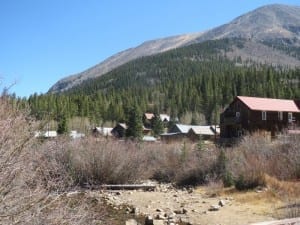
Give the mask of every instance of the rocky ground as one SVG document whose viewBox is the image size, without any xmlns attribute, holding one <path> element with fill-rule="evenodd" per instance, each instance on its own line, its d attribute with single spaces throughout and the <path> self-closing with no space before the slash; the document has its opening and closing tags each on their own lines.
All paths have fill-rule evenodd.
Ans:
<svg viewBox="0 0 300 225">
<path fill-rule="evenodd" d="M 282 203 L 272 197 L 268 191 L 264 189 L 241 193 L 229 190 L 221 193 L 213 187 L 209 187 L 193 189 L 176 189 L 169 185 L 158 185 L 154 191 L 132 190 L 114 191 L 110 190 L 102 191 L 101 194 L 107 200 L 108 204 L 112 205 L 117 209 L 122 209 L 126 208 L 128 214 L 148 216 L 148 222 L 146 218 L 146 225 L 179 224 L 181 221 L 184 224 L 198 224 L 215 225 L 219 224 L 226 225 L 230 225 L 249 224 L 257 222 L 274 220 L 276 217 L 276 209 Z M 127 221 L 127 224 L 135 224 L 135 221 Z"/>
</svg>

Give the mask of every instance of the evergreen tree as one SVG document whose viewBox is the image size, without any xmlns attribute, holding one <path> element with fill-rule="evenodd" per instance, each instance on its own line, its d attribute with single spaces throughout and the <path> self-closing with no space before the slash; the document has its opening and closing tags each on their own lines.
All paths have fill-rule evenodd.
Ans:
<svg viewBox="0 0 300 225">
<path fill-rule="evenodd" d="M 68 132 L 68 128 L 67 119 L 65 115 L 60 115 L 58 118 L 58 122 L 57 120 L 58 124 L 57 133 L 60 134 L 66 134 Z"/>
<path fill-rule="evenodd" d="M 131 137 L 139 139 L 141 139 L 143 134 L 142 135 L 143 130 L 142 117 L 139 108 L 135 105 L 129 110 L 128 115 L 127 125 L 128 127 L 126 131 L 126 135 L 127 137 Z"/>
<path fill-rule="evenodd" d="M 156 137 L 163 133 L 164 129 L 164 125 L 160 118 L 161 117 L 157 114 L 155 114 L 154 118 L 152 120 L 152 125 L 153 135 Z"/>
</svg>

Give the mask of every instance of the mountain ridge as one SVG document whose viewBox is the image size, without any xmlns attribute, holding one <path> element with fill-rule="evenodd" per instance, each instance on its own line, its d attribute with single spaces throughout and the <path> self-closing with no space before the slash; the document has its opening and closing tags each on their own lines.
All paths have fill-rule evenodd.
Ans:
<svg viewBox="0 0 300 225">
<path fill-rule="evenodd" d="M 80 73 L 64 78 L 51 87 L 49 92 L 60 92 L 65 91 L 81 83 L 86 80 L 98 77 L 128 62 L 141 57 L 158 54 L 172 49 L 187 46 L 196 43 L 200 43 L 209 40 L 228 38 L 245 38 L 250 40 L 260 46 L 266 42 L 270 44 L 269 48 L 273 48 L 273 41 L 280 42 L 289 47 L 300 47 L 300 7 L 276 4 L 261 7 L 240 16 L 230 22 L 207 31 L 197 33 L 180 35 L 147 41 L 136 47 L 127 49 L 112 56 L 100 63 Z M 289 66 L 300 66 L 300 62 L 287 54 L 287 60 L 283 60 L 277 59 L 277 63 L 292 61 Z M 256 52 L 252 52 L 253 58 L 257 58 L 257 55 L 263 55 L 263 52 L 259 52 L 259 47 L 255 47 L 258 49 Z"/>
</svg>

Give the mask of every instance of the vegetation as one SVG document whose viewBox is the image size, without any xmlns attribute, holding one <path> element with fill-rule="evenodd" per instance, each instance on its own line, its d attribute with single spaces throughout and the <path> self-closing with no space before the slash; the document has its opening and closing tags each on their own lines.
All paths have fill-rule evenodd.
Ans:
<svg viewBox="0 0 300 225">
<path fill-rule="evenodd" d="M 300 70 L 259 65 L 249 62 L 242 67 L 240 60 L 230 61 L 223 55 L 234 46 L 243 46 L 243 40 L 217 40 L 173 50 L 156 56 L 146 57 L 129 63 L 95 80 L 87 81 L 82 85 L 63 94 L 31 95 L 28 100 L 11 97 L 5 94 L 0 96 L 0 206 L 1 224 L 95 224 L 99 223 L 114 224 L 107 215 L 111 212 L 102 200 L 86 193 L 78 193 L 74 195 L 60 194 L 83 186 L 110 183 L 132 183 L 147 179 L 154 179 L 164 182 L 172 182 L 179 186 L 186 186 L 213 183 L 221 183 L 225 186 L 235 185 L 236 189 L 243 190 L 272 183 L 271 187 L 278 193 L 292 193 L 291 196 L 299 196 L 299 188 L 286 189 L 277 183 L 300 179 L 300 141 L 296 138 L 280 139 L 272 143 L 259 134 L 244 138 L 239 145 L 221 150 L 218 146 L 208 146 L 200 140 L 198 146 L 189 143 L 165 144 L 161 143 L 145 144 L 130 140 L 118 142 L 107 139 L 86 138 L 72 141 L 63 136 L 53 140 L 40 141 L 34 138 L 34 132 L 50 121 L 56 120 L 59 133 L 65 133 L 73 125 L 67 123 L 72 118 L 86 118 L 96 124 L 103 124 L 108 121 L 126 122 L 128 126 L 127 136 L 140 139 L 142 130 L 142 112 L 168 112 L 173 119 L 178 118 L 192 124 L 203 123 L 216 123 L 221 109 L 225 106 L 237 95 L 245 95 L 284 98 L 300 98 Z M 156 114 L 152 127 L 159 134 L 163 125 Z M 291 214 L 298 214 L 298 209 Z"/>
<path fill-rule="evenodd" d="M 35 139 L 33 133 L 39 126 L 30 116 L 29 111 L 19 110 L 24 107 L 18 104 L 15 100 L 3 95 L 0 99 L 0 179 L 0 212 L 2 224 L 100 224 L 124 224 L 124 220 L 120 221 L 124 214 L 114 210 L 110 207 L 106 206 L 104 201 L 92 192 L 83 191 L 77 191 L 79 186 L 107 183 L 131 183 L 150 178 L 154 178 L 163 181 L 173 182 L 179 185 L 189 185 L 206 184 L 212 182 L 224 181 L 227 173 L 231 176 L 234 182 L 242 185 L 243 189 L 255 187 L 251 183 L 258 180 L 260 185 L 270 184 L 270 188 L 281 197 L 293 199 L 291 216 L 299 216 L 299 203 L 295 199 L 300 194 L 299 185 L 281 185 L 282 181 L 296 180 L 300 178 L 300 172 L 299 138 L 281 139 L 275 142 L 271 142 L 260 135 L 245 138 L 238 146 L 221 150 L 214 146 L 204 146 L 199 149 L 197 145 L 187 143 L 169 144 L 144 144 L 130 141 L 118 142 L 107 139 L 96 139 L 92 137 L 78 140 L 71 140 L 65 137 L 54 140 L 42 141 Z"/>
<path fill-rule="evenodd" d="M 130 108 L 128 112 L 128 117 L 127 124 L 128 128 L 126 130 L 126 135 L 127 137 L 131 137 L 139 139 L 141 139 L 143 134 L 143 132 L 142 114 L 137 106 L 133 106 L 135 107 Z"/>
<path fill-rule="evenodd" d="M 128 63 L 96 79 L 89 80 L 63 94 L 51 94 L 39 95 L 35 94 L 29 97 L 28 101 L 33 115 L 40 119 L 50 118 L 56 120 L 62 112 L 67 118 L 80 117 L 89 118 L 91 122 L 99 125 L 108 121 L 123 122 L 128 119 L 128 108 L 137 106 L 141 112 L 153 112 L 168 113 L 173 120 L 177 118 L 188 123 L 214 124 L 218 122 L 220 112 L 236 95 L 243 95 L 292 99 L 300 98 L 300 70 L 257 64 L 253 62 L 242 62 L 240 58 L 231 61 L 226 58 L 226 52 L 230 52 L 232 48 L 242 48 L 245 40 L 241 39 L 225 39 L 221 40 L 209 41 L 173 50 L 158 55 L 141 58 Z M 193 116 L 186 122 L 187 115 Z"/>
</svg>

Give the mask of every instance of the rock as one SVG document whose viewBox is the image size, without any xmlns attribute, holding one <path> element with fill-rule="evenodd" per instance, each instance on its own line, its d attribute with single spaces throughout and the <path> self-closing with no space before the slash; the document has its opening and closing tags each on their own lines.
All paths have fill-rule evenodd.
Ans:
<svg viewBox="0 0 300 225">
<path fill-rule="evenodd" d="M 135 207 L 133 209 L 132 207 L 131 213 L 136 214 L 134 215 L 138 215 L 140 212 L 139 208 Z"/>
<path fill-rule="evenodd" d="M 224 207 L 226 204 L 224 200 L 220 200 L 218 204 L 220 205 L 218 206 Z"/>
<path fill-rule="evenodd" d="M 193 188 L 189 188 L 188 191 L 189 195 L 190 194 L 194 192 L 194 189 Z"/>
<path fill-rule="evenodd" d="M 149 215 L 149 217 L 148 215 L 145 219 L 145 225 L 153 225 L 153 217 Z"/>
<path fill-rule="evenodd" d="M 181 209 L 177 209 L 179 210 L 174 210 L 174 213 L 177 214 L 183 214 Z"/>
<path fill-rule="evenodd" d="M 160 220 L 166 220 L 166 217 L 165 216 L 161 214 L 157 214 L 155 217 L 155 219 Z"/>
<path fill-rule="evenodd" d="M 187 209 L 183 208 L 180 208 L 182 209 L 174 210 L 175 215 L 176 214 L 186 214 L 187 213 Z"/>
<path fill-rule="evenodd" d="M 218 205 L 212 205 L 209 209 L 209 211 L 218 211 L 220 208 L 220 206 Z"/>
<path fill-rule="evenodd" d="M 158 209 L 157 207 L 156 212 L 163 212 L 163 210 L 159 208 Z"/>
<path fill-rule="evenodd" d="M 125 224 L 126 225 L 138 225 L 138 222 L 137 221 L 133 219 L 130 219 L 126 221 Z"/>
<path fill-rule="evenodd" d="M 185 214 L 189 211 L 185 208 L 182 208 L 182 213 Z"/>
<path fill-rule="evenodd" d="M 153 220 L 153 225 L 164 225 L 164 220 Z"/>
<path fill-rule="evenodd" d="M 169 219 L 174 219 L 176 217 L 176 213 L 172 212 L 168 213 L 166 213 L 165 216 L 166 217 Z"/>
</svg>

